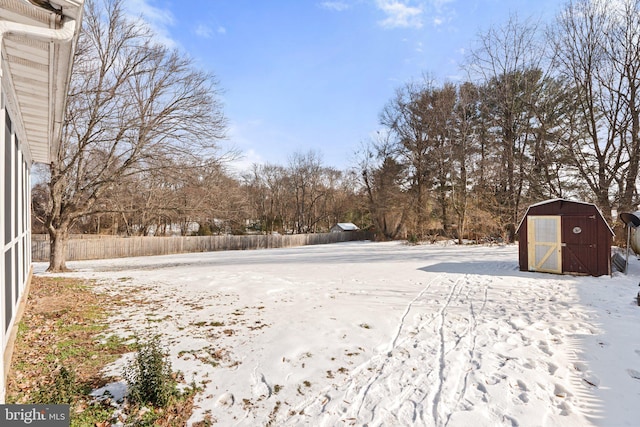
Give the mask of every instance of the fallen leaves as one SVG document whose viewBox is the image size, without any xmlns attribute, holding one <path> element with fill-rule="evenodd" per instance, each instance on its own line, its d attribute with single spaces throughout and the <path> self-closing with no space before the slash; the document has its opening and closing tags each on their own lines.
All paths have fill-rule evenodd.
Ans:
<svg viewBox="0 0 640 427">
<path fill-rule="evenodd" d="M 7 385 L 7 402 L 27 403 L 38 389 L 52 383 L 55 375 L 63 366 L 73 369 L 78 381 L 89 386 L 99 386 L 107 380 L 101 378 L 100 371 L 103 366 L 128 350 L 125 346 L 113 346 L 106 348 L 96 337 L 107 330 L 106 315 L 113 301 L 106 295 L 101 295 L 92 291 L 91 282 L 65 278 L 33 276 L 24 314 L 19 325 Z"/>
</svg>

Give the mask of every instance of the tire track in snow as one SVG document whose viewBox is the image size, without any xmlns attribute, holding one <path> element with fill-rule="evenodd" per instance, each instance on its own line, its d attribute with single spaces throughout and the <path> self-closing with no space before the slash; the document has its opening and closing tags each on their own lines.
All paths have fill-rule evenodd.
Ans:
<svg viewBox="0 0 640 427">
<path fill-rule="evenodd" d="M 424 294 L 430 289 L 431 285 L 445 275 L 438 275 L 427 284 L 413 300 L 409 303 L 400 319 L 396 333 L 390 344 L 389 348 L 386 353 L 387 359 L 383 359 L 382 363 L 379 369 L 376 370 L 377 374 L 371 377 L 360 393 L 358 395 L 359 405 L 355 416 L 359 416 L 371 388 L 373 384 L 379 380 L 389 360 L 388 358 L 392 357 L 394 349 L 396 349 L 398 340 L 402 332 L 406 325 L 406 318 L 417 301 L 423 298 Z M 365 363 L 368 364 L 374 359 L 371 359 Z"/>
<path fill-rule="evenodd" d="M 443 275 L 439 275 L 426 285 L 426 286 L 407 306 L 401 318 L 395 335 L 391 343 L 387 352 L 389 357 L 391 352 L 395 349 L 398 340 L 405 326 L 406 318 L 416 302 L 417 301 L 422 298 L 426 291 L 430 289 L 432 283 L 441 277 Z"/>
<path fill-rule="evenodd" d="M 411 424 L 447 426 L 451 417 L 450 412 L 456 411 L 467 390 L 473 368 L 469 369 L 476 352 L 477 325 L 483 321 L 480 317 L 487 307 L 488 281 L 474 274 L 458 275 L 441 274 L 431 280 L 408 304 L 398 322 L 398 326 L 385 351 L 374 356 L 351 371 L 349 378 L 342 385 L 329 387 L 312 399 L 308 399 L 295 409 L 298 414 L 324 414 L 325 425 L 334 425 L 338 422 L 379 425 L 404 425 Z M 413 324 L 409 324 L 409 319 L 420 302 L 424 305 L 415 314 Z M 289 417 L 288 422 L 305 417 Z M 474 301 L 481 301 L 479 307 Z"/>
<path fill-rule="evenodd" d="M 430 280 L 425 286 L 407 305 L 399 321 L 393 337 L 384 353 L 375 355 L 352 370 L 348 379 L 340 387 L 332 386 L 328 387 L 320 393 L 320 397 L 309 398 L 296 406 L 295 413 L 301 414 L 314 409 L 326 414 L 331 410 L 330 405 L 342 405 L 344 409 L 335 409 L 344 417 L 348 417 L 349 408 L 357 406 L 358 410 L 353 415 L 359 414 L 373 384 L 379 380 L 389 359 L 397 347 L 407 325 L 407 318 L 417 301 L 421 300 L 434 283 L 440 283 L 447 274 L 439 274 Z M 334 391 L 340 392 L 340 397 L 331 397 Z M 361 379 L 364 374 L 368 378 L 363 386 Z M 289 417 L 286 422 L 292 422 L 295 417 Z M 352 394 L 356 394 L 355 399 L 349 399 Z M 369 372 L 375 372 L 374 376 L 368 376 Z M 429 319 L 426 323 L 431 323 L 434 319 Z"/>
<path fill-rule="evenodd" d="M 488 296 L 488 289 L 487 282 L 485 279 L 481 284 L 483 287 L 483 296 L 481 306 L 476 314 L 473 298 L 469 298 L 472 290 L 470 286 L 466 296 L 470 302 L 470 308 L 471 322 L 469 327 L 470 329 L 470 342 L 468 354 L 470 364 L 474 361 L 476 356 L 477 336 L 478 318 L 484 311 L 487 304 Z M 473 369 L 473 368 L 466 370 L 463 380 L 462 386 L 455 404 L 453 408 L 459 407 L 461 401 L 468 389 L 469 383 L 469 376 Z M 453 411 L 450 411 L 447 415 L 444 425 L 448 427 Z"/>
<path fill-rule="evenodd" d="M 454 280 L 443 274 L 434 279 L 431 283 L 442 284 L 448 280 L 451 284 L 448 294 L 436 313 L 416 325 L 412 336 L 411 332 L 401 339 L 401 333 L 407 324 L 404 320 L 415 303 L 423 297 L 427 290 L 426 288 L 409 304 L 399 328 L 397 337 L 393 340 L 393 349 L 398 351 L 389 352 L 374 376 L 370 378 L 363 390 L 358 396 L 358 409 L 355 415 L 358 420 L 363 419 L 363 412 L 365 408 L 371 411 L 368 415 L 372 420 L 376 418 L 376 411 L 383 412 L 395 422 L 403 422 L 401 410 L 409 403 L 411 407 L 411 422 L 419 421 L 425 424 L 425 410 L 428 409 L 429 417 L 433 418 L 438 412 L 437 406 L 445 379 L 447 334 L 445 328 L 447 313 L 453 301 L 461 296 L 467 276 Z M 392 396 L 390 383 L 396 384 L 398 380 L 395 376 L 399 365 L 415 363 L 411 361 L 416 359 L 420 362 L 413 369 L 426 367 L 430 368 L 412 378 L 410 382 L 391 403 L 389 409 L 383 406 L 378 395 L 378 401 L 372 402 L 367 400 L 371 390 L 380 383 L 381 379 L 386 379 L 388 384 L 382 384 L 383 392 L 378 394 L 386 396 Z M 439 387 L 434 396 L 433 388 L 426 385 L 437 383 Z M 456 340 L 454 348 L 458 347 L 463 336 Z M 430 341 L 434 337 L 439 337 L 434 346 Z M 433 331 L 428 327 L 437 321 Z M 424 403 L 427 399 L 429 403 L 429 408 L 425 408 Z M 427 346 L 426 351 L 418 346 Z M 365 404 L 371 405 L 366 408 Z"/>
<path fill-rule="evenodd" d="M 435 425 L 441 425 L 440 420 L 440 413 L 439 406 L 446 378 L 445 377 L 446 358 L 445 348 L 447 340 L 445 334 L 445 328 L 446 314 L 447 310 L 450 306 L 455 294 L 459 298 L 462 287 L 459 287 L 460 279 L 454 283 L 449 294 L 446 302 L 441 308 L 438 314 L 439 323 L 438 326 L 438 332 L 439 342 L 437 348 L 436 360 L 438 361 L 438 373 L 436 385 L 436 391 L 431 403 L 432 410 L 432 414 Z"/>
<path fill-rule="evenodd" d="M 462 279 L 458 279 L 453 285 L 446 302 L 440 309 L 438 313 L 438 320 L 437 335 L 439 339 L 437 350 L 436 359 L 438 363 L 438 375 L 436 379 L 436 391 L 432 400 L 432 418 L 436 426 L 442 425 L 441 419 L 443 416 L 440 403 L 444 400 L 442 396 L 447 380 L 447 376 L 445 371 L 448 367 L 449 363 L 447 359 L 447 354 L 458 348 L 458 346 L 464 337 L 464 335 L 458 336 L 452 348 L 447 352 L 446 346 L 449 341 L 446 326 L 447 315 L 452 302 L 455 298 L 459 299 L 465 284 L 459 284 L 462 282 L 468 282 L 466 274 Z M 466 293 L 468 298 L 469 292 Z"/>
<path fill-rule="evenodd" d="M 451 284 L 447 295 L 433 317 L 417 325 L 418 332 L 413 340 L 413 345 L 402 344 L 408 348 L 427 347 L 413 351 L 409 358 L 419 359 L 418 365 L 424 372 L 414 376 L 410 385 L 400 392 L 392 404 L 381 409 L 391 422 L 402 424 L 419 422 L 425 425 L 446 425 L 451 415 L 445 411 L 458 407 L 467 387 L 469 371 L 468 366 L 472 364 L 475 350 L 478 321 L 477 317 L 483 312 L 487 302 L 488 289 L 487 282 L 472 275 L 466 275 L 454 281 L 450 279 Z M 476 293 L 481 293 L 481 306 L 479 310 L 473 305 Z M 460 331 L 461 320 L 467 325 Z M 392 368 L 398 366 L 391 361 Z"/>
</svg>

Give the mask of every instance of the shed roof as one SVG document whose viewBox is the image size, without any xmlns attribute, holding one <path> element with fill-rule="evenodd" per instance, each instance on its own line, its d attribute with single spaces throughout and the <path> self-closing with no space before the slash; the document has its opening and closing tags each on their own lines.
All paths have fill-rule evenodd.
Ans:
<svg viewBox="0 0 640 427">
<path fill-rule="evenodd" d="M 25 154 L 29 160 L 39 162 L 49 162 L 58 150 L 72 63 L 72 56 L 80 29 L 84 0 L 51 0 L 42 3 L 31 0 L 0 0 L 0 38 L 2 45 L 2 83 L 4 88 L 11 96 L 7 97 L 8 108 L 15 115 L 19 115 L 16 131 L 20 139 L 26 143 L 27 150 Z M 47 8 L 35 4 L 46 4 Z"/>
<path fill-rule="evenodd" d="M 346 231 L 354 231 L 360 229 L 355 224 L 351 223 L 337 223 L 336 226 L 337 226 L 343 230 Z"/>
<path fill-rule="evenodd" d="M 517 228 L 515 233 L 518 233 L 525 219 L 528 215 L 530 210 L 533 208 L 544 205 L 558 202 L 563 203 L 580 204 L 594 208 L 596 210 L 602 221 L 607 227 L 612 236 L 616 234 L 614 232 L 609 224 L 605 219 L 601 211 L 595 204 L 587 202 L 579 201 L 575 201 L 562 198 L 557 198 L 553 199 L 550 199 L 533 204 L 528 207 Z"/>
</svg>

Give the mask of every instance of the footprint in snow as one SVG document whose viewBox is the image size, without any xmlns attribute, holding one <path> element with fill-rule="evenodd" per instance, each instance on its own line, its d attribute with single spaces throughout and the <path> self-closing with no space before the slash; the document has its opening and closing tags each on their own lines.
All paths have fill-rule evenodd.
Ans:
<svg viewBox="0 0 640 427">
<path fill-rule="evenodd" d="M 599 378 L 593 375 L 586 375 L 583 379 L 584 382 L 593 387 L 598 388 L 600 384 L 600 382 Z"/>
<path fill-rule="evenodd" d="M 554 395 L 559 398 L 563 398 L 563 399 L 571 396 L 571 395 L 564 386 L 563 386 L 559 384 L 555 384 L 554 387 Z"/>
<path fill-rule="evenodd" d="M 218 398 L 216 402 L 218 406 L 224 406 L 229 407 L 233 405 L 235 401 L 234 395 L 230 393 L 224 393 Z"/>
<path fill-rule="evenodd" d="M 627 372 L 631 378 L 635 379 L 640 380 L 640 372 L 637 371 L 632 369 L 627 369 Z"/>
<path fill-rule="evenodd" d="M 574 369 L 580 372 L 586 372 L 588 369 L 588 367 L 586 363 L 580 362 L 575 362 L 573 365 Z"/>
<path fill-rule="evenodd" d="M 331 397 L 327 394 L 326 394 L 321 397 L 321 403 L 320 401 L 321 407 L 321 412 L 324 412 L 326 409 L 327 404 L 331 401 Z"/>
<path fill-rule="evenodd" d="M 539 341 L 538 344 L 538 348 L 543 352 L 549 356 L 553 356 L 554 352 L 550 350 L 548 342 L 544 341 Z"/>
<path fill-rule="evenodd" d="M 263 396 L 267 398 L 270 398 L 272 394 L 272 390 L 270 385 L 267 382 L 263 374 L 258 374 L 260 375 L 255 375 L 254 380 L 255 382 L 252 388 L 253 394 L 256 396 Z"/>
<path fill-rule="evenodd" d="M 558 410 L 559 408 L 560 412 L 559 414 L 562 416 L 569 416 L 571 413 L 571 409 L 570 405 L 566 402 L 562 402 L 562 403 L 558 405 Z"/>
<path fill-rule="evenodd" d="M 555 336 L 556 335 L 560 335 L 561 333 L 561 331 L 556 328 L 552 327 L 548 330 L 550 334 Z"/>
<path fill-rule="evenodd" d="M 520 390 L 524 392 L 529 391 L 527 386 L 525 382 L 521 380 L 517 380 L 517 384 L 520 389 Z"/>
</svg>

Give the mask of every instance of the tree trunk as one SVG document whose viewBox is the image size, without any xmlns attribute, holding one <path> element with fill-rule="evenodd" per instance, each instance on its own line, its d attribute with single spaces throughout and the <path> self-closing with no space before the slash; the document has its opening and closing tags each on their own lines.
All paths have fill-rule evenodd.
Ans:
<svg viewBox="0 0 640 427">
<path fill-rule="evenodd" d="M 64 176 L 59 173 L 59 165 L 52 161 L 50 168 L 52 178 L 49 184 L 49 189 L 52 206 L 51 210 L 46 220 L 45 225 L 50 238 L 50 249 L 49 266 L 47 271 L 52 272 L 61 272 L 68 271 L 66 264 L 66 250 L 71 222 L 64 207 L 63 197 L 64 193 L 64 188 L 67 182 Z"/>
<path fill-rule="evenodd" d="M 465 215 L 463 211 L 461 214 L 459 214 L 457 225 L 458 229 L 457 230 L 458 244 L 461 245 L 463 244 L 464 235 L 465 221 Z"/>
<path fill-rule="evenodd" d="M 50 226 L 49 230 L 50 242 L 50 251 L 49 266 L 47 271 L 52 272 L 60 272 L 69 271 L 66 265 L 66 252 L 68 240 L 68 232 L 65 227 L 63 230 L 59 229 L 54 229 Z"/>
<path fill-rule="evenodd" d="M 630 99 L 629 106 L 631 117 L 631 143 L 629 149 L 629 165 L 627 171 L 625 186 L 623 196 L 621 200 L 620 207 L 622 211 L 634 211 L 638 207 L 634 205 L 634 197 L 637 191 L 636 184 L 639 170 L 640 154 L 640 108 L 637 107 L 637 90 L 640 89 L 640 85 L 631 82 L 630 93 Z"/>
</svg>

